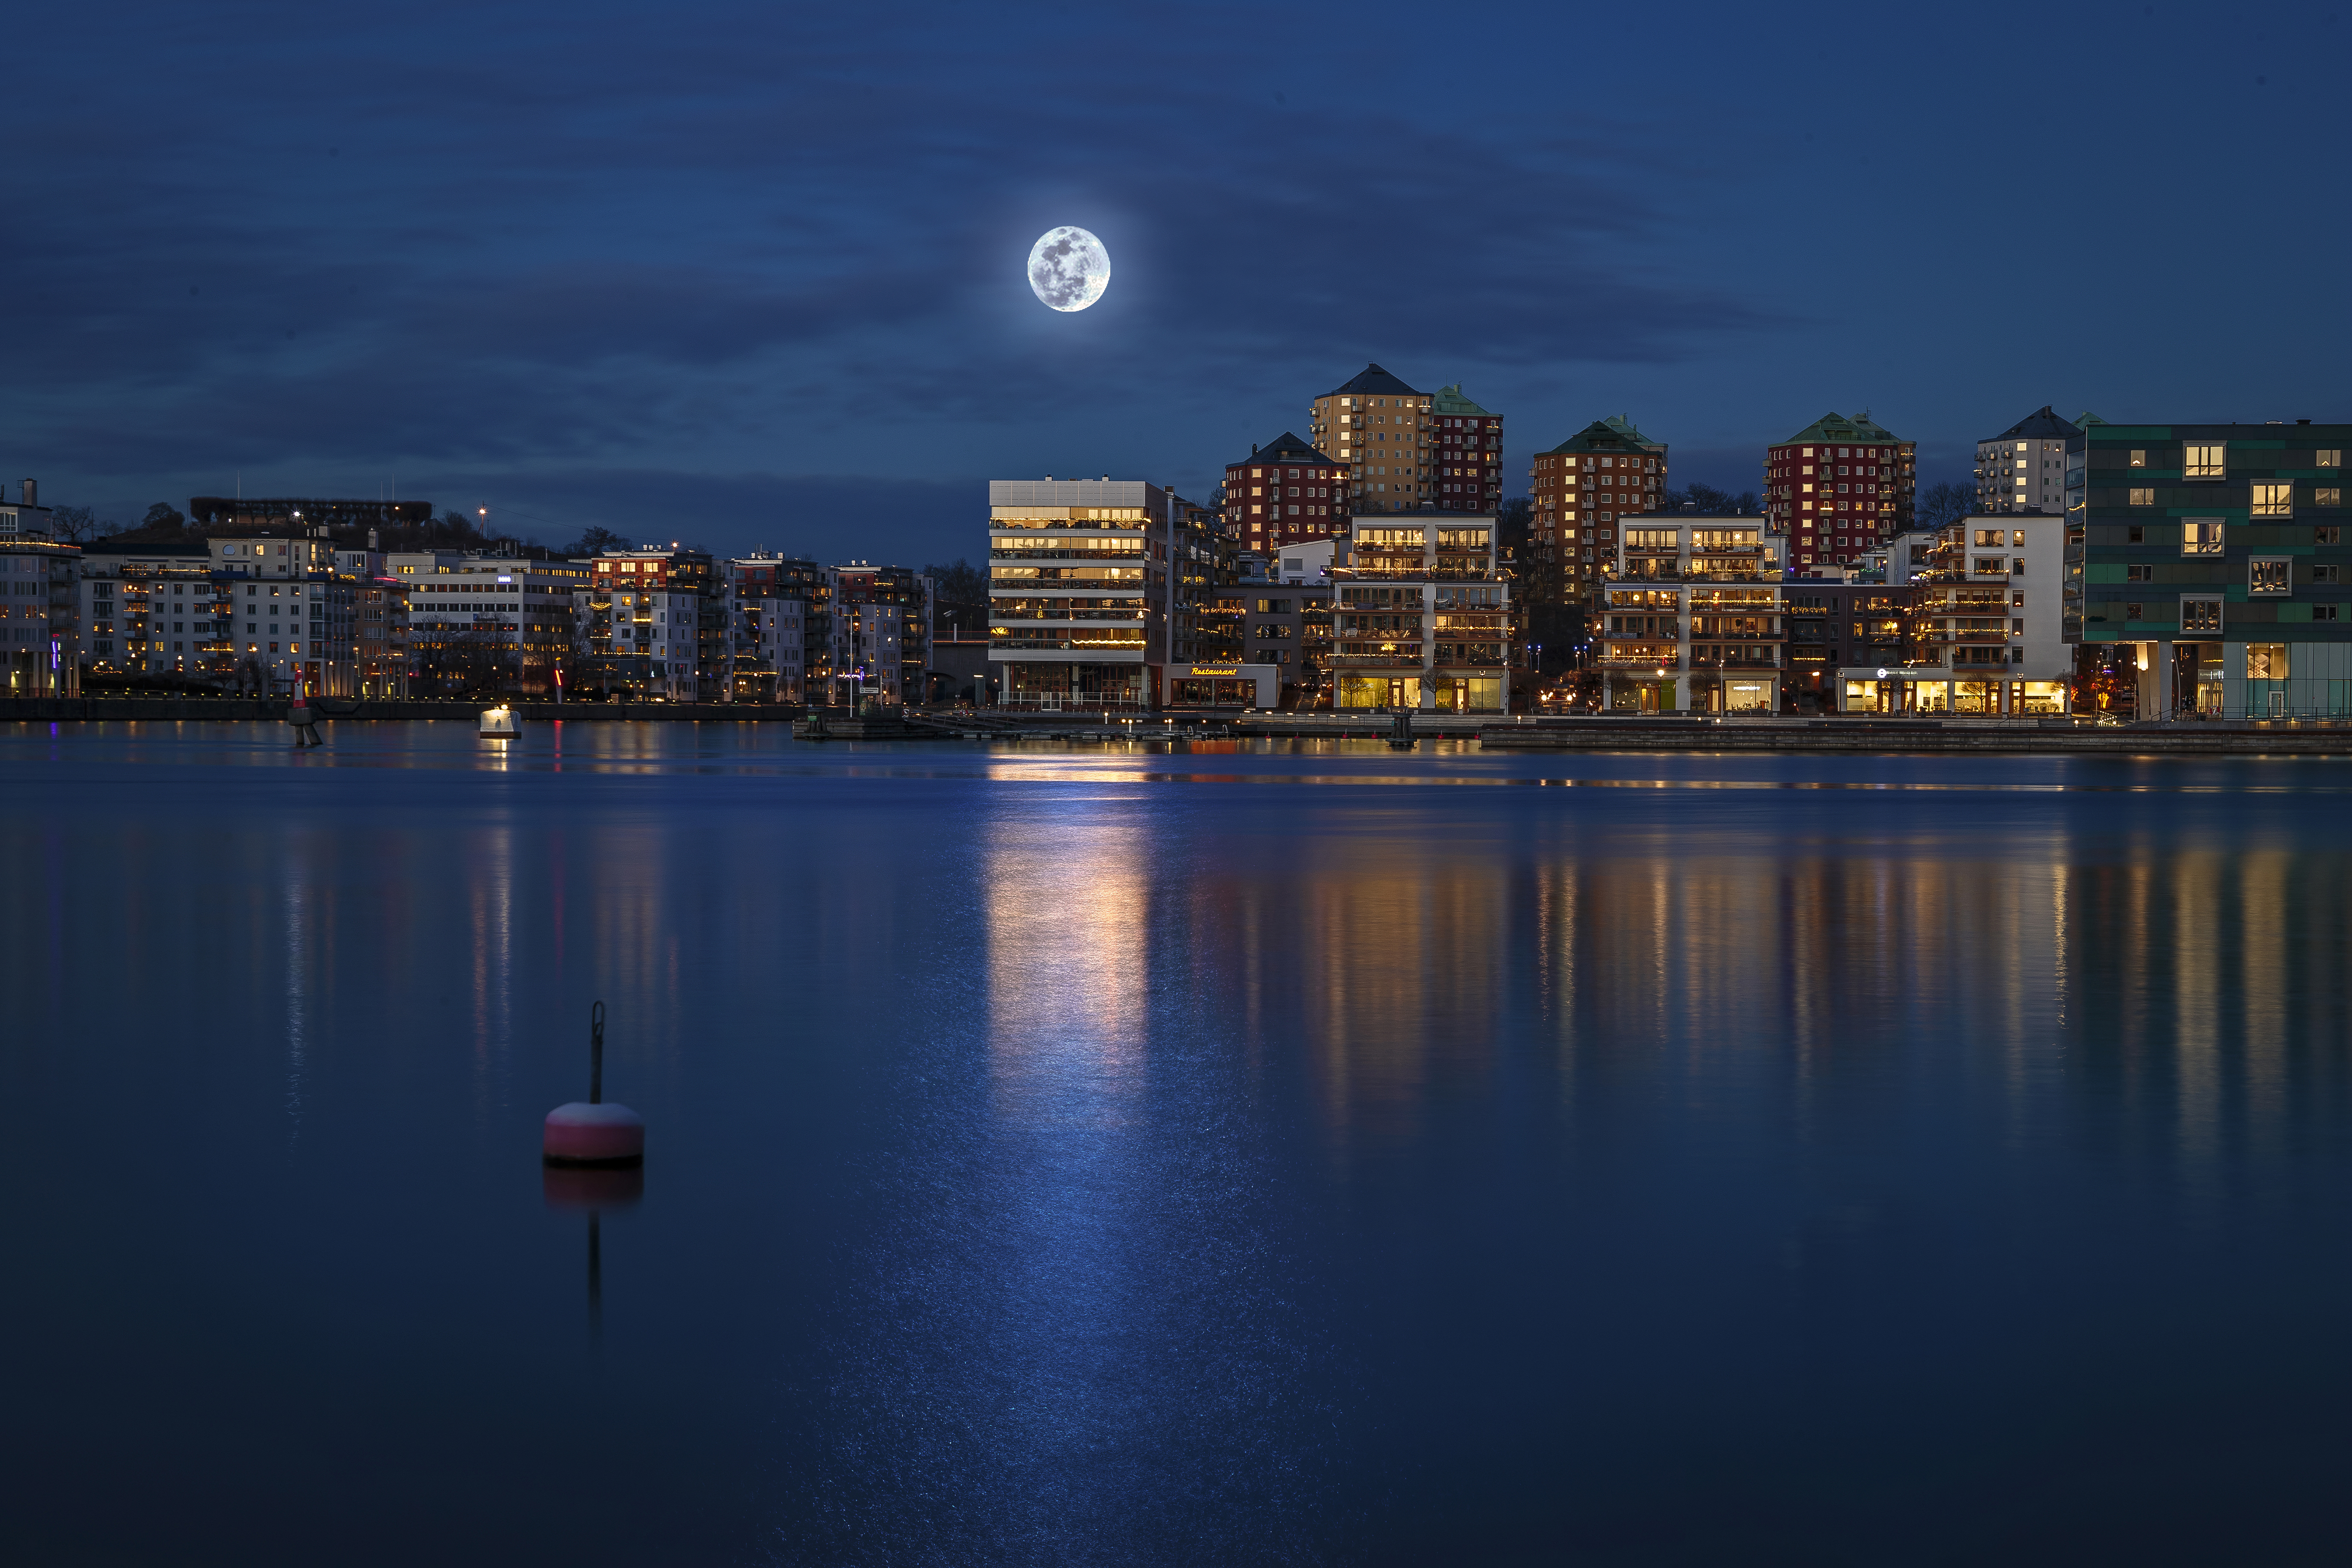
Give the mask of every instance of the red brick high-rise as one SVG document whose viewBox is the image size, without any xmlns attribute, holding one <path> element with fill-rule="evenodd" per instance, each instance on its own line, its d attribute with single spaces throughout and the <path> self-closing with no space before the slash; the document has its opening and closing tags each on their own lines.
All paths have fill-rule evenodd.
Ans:
<svg viewBox="0 0 2352 1568">
<path fill-rule="evenodd" d="M 1913 525 L 1916 492 L 1916 443 L 1899 440 L 1864 414 L 1850 419 L 1831 412 L 1785 442 L 1769 447 L 1765 475 L 1766 514 L 1774 531 L 1789 536 L 1789 563 L 1799 572 L 1816 566 L 1860 564 L 1864 552 Z"/>
<path fill-rule="evenodd" d="M 1270 444 L 1255 448 L 1249 458 L 1227 465 L 1223 513 L 1241 550 L 1273 551 L 1288 544 L 1346 533 L 1348 511 L 1346 472 L 1336 461 L 1287 431 Z"/>
</svg>

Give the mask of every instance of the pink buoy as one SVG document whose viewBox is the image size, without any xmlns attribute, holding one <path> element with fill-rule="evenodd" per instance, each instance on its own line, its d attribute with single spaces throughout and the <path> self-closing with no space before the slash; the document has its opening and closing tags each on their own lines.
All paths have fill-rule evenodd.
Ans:
<svg viewBox="0 0 2352 1568">
<path fill-rule="evenodd" d="M 645 1129 L 642 1118 L 623 1104 L 572 1102 L 551 1110 L 544 1122 L 543 1158 L 552 1163 L 588 1165 L 637 1163 L 643 1159 Z"/>
<path fill-rule="evenodd" d="M 593 1007 L 590 1099 L 585 1102 L 569 1102 L 549 1112 L 543 1126 L 543 1162 L 552 1165 L 623 1166 L 641 1163 L 644 1152 L 644 1119 L 625 1105 L 602 1102 L 601 1090 L 604 1006 L 600 1000 Z"/>
</svg>

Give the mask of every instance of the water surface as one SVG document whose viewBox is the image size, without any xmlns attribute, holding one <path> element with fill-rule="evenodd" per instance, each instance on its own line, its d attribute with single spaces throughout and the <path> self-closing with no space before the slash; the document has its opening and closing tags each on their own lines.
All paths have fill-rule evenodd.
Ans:
<svg viewBox="0 0 2352 1568">
<path fill-rule="evenodd" d="M 2352 763 L 2326 760 L 1512 755 L 1358 742 L 1156 747 L 796 744 L 773 727 L 589 722 L 486 747 L 462 724 L 342 724 L 299 756 L 275 724 L 0 725 L 0 1058 L 11 1093 L 0 1180 L 7 1259 L 0 1553 L 13 1563 L 2318 1563 L 2345 1557 L 2352 1304 Z M 642 1200 L 600 1213 L 601 1322 L 587 1301 L 587 1212 L 551 1201 L 536 1158 L 539 1118 L 584 1090 L 586 1014 L 609 1006 L 607 1089 L 651 1124 Z"/>
</svg>

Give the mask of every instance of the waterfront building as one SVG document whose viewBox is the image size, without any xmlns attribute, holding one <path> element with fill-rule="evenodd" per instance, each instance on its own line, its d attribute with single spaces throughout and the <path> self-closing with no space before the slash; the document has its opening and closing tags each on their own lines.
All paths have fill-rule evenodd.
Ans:
<svg viewBox="0 0 2352 1568">
<path fill-rule="evenodd" d="M 830 587 L 824 572 L 814 561 L 783 558 L 769 552 L 722 563 L 729 660 L 727 694 L 731 700 L 793 703 L 807 701 L 807 671 L 812 667 L 829 668 L 823 657 L 812 661 L 810 641 L 824 632 L 821 606 L 830 601 Z"/>
<path fill-rule="evenodd" d="M 1833 712 L 1840 705 L 1839 671 L 1845 667 L 1901 667 L 1910 655 L 1910 620 L 1915 587 L 1907 579 L 1835 581 L 1799 577 L 1785 582 L 1782 592 L 1786 656 L 1781 695 L 1781 711 Z"/>
<path fill-rule="evenodd" d="M 2055 514 L 2063 511 L 2067 441 L 2081 429 L 2076 423 L 2056 416 L 2050 405 L 2043 406 L 1999 435 L 1978 442 L 1976 449 L 1977 510 L 1987 514 L 2035 510 Z"/>
<path fill-rule="evenodd" d="M 1916 443 L 1898 439 L 1864 413 L 1850 419 L 1832 412 L 1768 451 L 1764 484 L 1769 531 L 1789 539 L 1789 563 L 1801 571 L 1816 565 L 1855 564 L 1894 534 L 1911 531 L 1916 509 Z"/>
<path fill-rule="evenodd" d="M 1533 459 L 1530 473 L 1532 502 L 1530 556 L 1524 576 L 1528 600 L 1549 607 L 1580 605 L 1614 559 L 1618 519 L 1657 510 L 1669 482 L 1667 445 L 1649 439 L 1631 425 L 1629 415 L 1597 421 Z"/>
<path fill-rule="evenodd" d="M 2228 718 L 2352 717 L 2352 610 L 2347 607 L 2352 552 L 2345 544 L 2343 463 L 2352 425 L 2295 423 L 2084 425 L 2068 440 L 2067 518 L 2071 527 L 2063 628 L 2083 664 L 2118 658 L 2137 679 L 2121 693 L 2143 718 L 2178 712 Z"/>
<path fill-rule="evenodd" d="M 1413 709 L 1498 713 L 1508 711 L 1508 668 L 1512 609 L 1492 511 L 1448 512 L 1432 510 L 1409 518 L 1360 515 L 1351 521 L 1347 565 L 1333 567 L 1335 707 L 1344 709 Z"/>
<path fill-rule="evenodd" d="M 1170 667 L 1194 662 L 1215 667 L 1238 662 L 1243 657 L 1242 618 L 1229 591 L 1237 578 L 1235 529 L 1220 510 L 1193 505 L 1178 500 L 1175 530 L 1170 553 Z"/>
<path fill-rule="evenodd" d="M 387 554 L 385 581 L 397 585 L 405 608 L 405 648 L 412 688 L 419 696 L 488 690 L 552 697 L 557 671 L 574 660 L 576 594 L 590 582 L 590 569 L 580 563 L 469 552 L 394 552 Z M 373 593 L 390 594 L 374 579 L 349 579 Z"/>
<path fill-rule="evenodd" d="M 2025 716 L 2063 714 L 2070 710 L 2073 652 L 2063 636 L 2067 522 L 2057 514 L 2009 512 L 1971 515 L 1943 530 L 1931 565 L 1912 582 L 1906 656 L 1900 660 L 1860 654 L 1839 672 L 1842 710 L 1848 712 Z"/>
<path fill-rule="evenodd" d="M 1238 558 L 1241 574 L 1235 587 L 1243 605 L 1245 651 L 1243 662 L 1248 669 L 1270 671 L 1276 684 L 1274 705 L 1287 710 L 1309 710 L 1330 706 L 1329 666 L 1333 645 L 1333 588 L 1331 562 L 1340 541 L 1326 540 L 1297 544 L 1273 557 L 1245 552 Z"/>
<path fill-rule="evenodd" d="M 79 586 L 80 636 L 76 658 L 85 673 L 100 676 L 167 675 L 199 678 L 227 676 L 235 668 L 236 656 L 231 629 L 233 579 L 215 570 L 205 541 L 131 545 L 101 539 L 83 547 Z"/>
<path fill-rule="evenodd" d="M 380 568 L 372 574 L 353 576 L 358 668 L 359 695 L 365 697 L 406 697 L 410 691 L 411 654 L 408 627 L 408 581 Z"/>
<path fill-rule="evenodd" d="M 1311 401 L 1309 436 L 1318 449 L 1334 453 L 1344 472 L 1349 494 L 1343 504 L 1356 512 L 1393 512 L 1434 505 L 1432 489 L 1437 448 L 1433 396 L 1413 388 L 1373 363 L 1353 380 Z"/>
<path fill-rule="evenodd" d="M 1465 396 L 1460 383 L 1441 387 L 1432 399 L 1431 416 L 1435 436 L 1431 493 L 1437 508 L 1449 510 L 1492 511 L 1500 506 L 1503 418 Z"/>
<path fill-rule="evenodd" d="M 54 540 L 49 510 L 38 505 L 37 481 L 25 479 L 18 501 L 10 503 L 0 498 L 0 673 L 5 673 L 5 691 L 11 696 L 65 696 L 79 692 L 78 587 L 80 549 Z"/>
<path fill-rule="evenodd" d="M 1604 702 L 1612 710 L 1633 712 L 1771 713 L 1780 710 L 1785 638 L 1781 541 L 1766 533 L 1762 518 L 1654 514 L 1620 518 L 1612 574 L 1600 589 Z"/>
<path fill-rule="evenodd" d="M 279 579 L 223 578 L 219 585 L 227 590 L 226 608 L 232 679 L 251 682 L 257 689 L 289 690 L 299 681 L 312 694 L 339 697 L 359 695 L 358 584 L 322 568 L 303 576 Z"/>
<path fill-rule="evenodd" d="M 1034 710 L 1146 710 L 1155 697 L 1149 667 L 1165 664 L 1171 545 L 1183 500 L 1160 486 L 1139 480 L 990 480 L 990 654 L 1003 706 Z"/>
<path fill-rule="evenodd" d="M 935 586 L 931 577 L 904 566 L 877 566 L 860 562 L 827 569 L 831 684 L 827 700 L 845 704 L 854 693 L 899 703 L 925 701 L 931 639 Z"/>
<path fill-rule="evenodd" d="M 700 700 L 706 669 L 705 605 L 715 598 L 713 564 L 708 552 L 674 546 L 668 548 L 609 550 L 592 559 L 567 563 L 583 574 L 572 588 L 572 645 L 578 651 L 572 688 L 621 698 L 690 701 Z M 711 679 L 717 679 L 719 614 L 714 611 L 709 638 Z"/>
<path fill-rule="evenodd" d="M 1226 466 L 1223 510 L 1239 549 L 1265 551 L 1302 540 L 1327 538 L 1344 530 L 1348 510 L 1346 473 L 1334 459 L 1287 431 L 1272 442 L 1254 448 L 1248 458 Z"/>
</svg>

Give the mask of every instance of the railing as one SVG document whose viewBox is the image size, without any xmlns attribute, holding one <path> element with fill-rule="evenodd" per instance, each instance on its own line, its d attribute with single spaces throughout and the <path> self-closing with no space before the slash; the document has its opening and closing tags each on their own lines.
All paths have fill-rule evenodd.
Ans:
<svg viewBox="0 0 2352 1568">
<path fill-rule="evenodd" d="M 1678 656 L 1644 658 L 1603 655 L 1594 660 L 1596 667 L 1604 669 L 1644 669 L 1671 671 L 1682 668 Z"/>
</svg>

